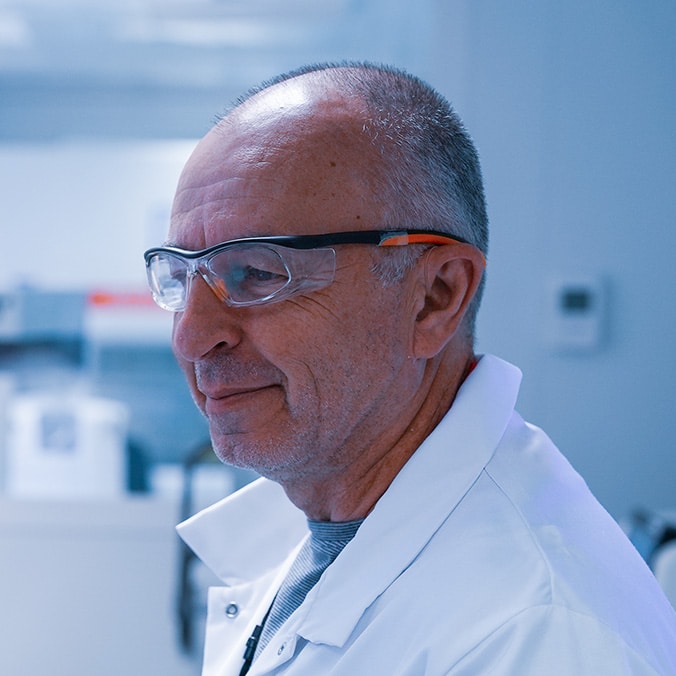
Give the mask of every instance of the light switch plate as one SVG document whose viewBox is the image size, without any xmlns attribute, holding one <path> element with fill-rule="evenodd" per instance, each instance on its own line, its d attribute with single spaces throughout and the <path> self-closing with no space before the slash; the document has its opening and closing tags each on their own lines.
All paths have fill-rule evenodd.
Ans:
<svg viewBox="0 0 676 676">
<path fill-rule="evenodd" d="M 545 328 L 547 344 L 555 351 L 568 351 L 579 352 L 592 351 L 600 348 L 604 340 L 607 310 L 606 286 L 600 277 L 581 275 L 561 275 L 550 279 L 547 285 L 546 316 Z"/>
</svg>

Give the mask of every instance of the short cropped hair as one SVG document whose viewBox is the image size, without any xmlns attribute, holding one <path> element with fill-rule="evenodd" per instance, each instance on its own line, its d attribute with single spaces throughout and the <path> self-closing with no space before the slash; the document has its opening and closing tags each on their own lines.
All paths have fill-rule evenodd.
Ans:
<svg viewBox="0 0 676 676">
<path fill-rule="evenodd" d="M 380 195 L 374 196 L 384 209 L 383 229 L 423 228 L 437 230 L 458 236 L 476 246 L 486 256 L 488 248 L 488 222 L 479 157 L 473 142 L 459 117 L 447 99 L 421 79 L 397 68 L 363 62 L 341 62 L 311 65 L 282 74 L 249 91 L 236 102 L 236 108 L 264 89 L 300 76 L 311 74 L 346 96 L 360 101 L 363 108 L 363 130 L 381 155 L 381 165 L 375 180 Z M 409 246 L 396 257 L 389 257 L 378 264 L 378 271 L 386 283 L 402 275 L 414 262 L 422 249 Z M 468 311 L 465 324 L 469 336 L 473 338 L 475 321 L 484 285 L 484 279 Z"/>
</svg>

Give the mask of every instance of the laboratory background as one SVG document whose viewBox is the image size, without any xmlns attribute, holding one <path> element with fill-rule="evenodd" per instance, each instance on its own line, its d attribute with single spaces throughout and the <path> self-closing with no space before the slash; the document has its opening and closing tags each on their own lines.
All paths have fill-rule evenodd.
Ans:
<svg viewBox="0 0 676 676">
<path fill-rule="evenodd" d="M 524 417 L 546 430 L 654 568 L 676 539 L 676 4 L 671 0 L 416 0 L 0 0 L 0 673 L 10 676 L 148 675 L 185 676 L 199 673 L 203 593 L 211 578 L 181 547 L 172 529 L 178 520 L 252 479 L 211 460 L 206 426 L 193 405 L 170 349 L 171 317 L 151 304 L 146 287 L 142 251 L 163 241 L 179 171 L 198 140 L 236 96 L 268 77 L 309 62 L 354 59 L 390 63 L 425 78 L 451 100 L 473 136 L 482 158 L 491 227 L 487 290 L 478 325 L 478 351 L 494 353 L 520 366 L 524 377 L 518 408 Z M 676 585 L 667 565 L 658 569 L 664 586 Z"/>
</svg>

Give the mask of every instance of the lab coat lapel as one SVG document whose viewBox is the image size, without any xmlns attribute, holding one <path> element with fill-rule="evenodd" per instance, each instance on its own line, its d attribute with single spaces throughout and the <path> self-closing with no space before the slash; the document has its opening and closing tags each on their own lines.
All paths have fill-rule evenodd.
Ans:
<svg viewBox="0 0 676 676">
<path fill-rule="evenodd" d="M 397 578 L 418 555 L 474 483 L 492 457 L 514 412 L 521 376 L 517 368 L 492 356 L 486 356 L 462 386 L 450 411 L 404 467 L 363 524 L 353 539 L 323 575 L 293 619 L 298 633 L 309 641 L 338 646 L 344 645 L 364 612 Z"/>
</svg>

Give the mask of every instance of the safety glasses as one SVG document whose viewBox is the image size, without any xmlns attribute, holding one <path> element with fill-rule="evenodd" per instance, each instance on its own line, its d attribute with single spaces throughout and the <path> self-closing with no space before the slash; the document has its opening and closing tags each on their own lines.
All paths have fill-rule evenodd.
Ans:
<svg viewBox="0 0 676 676">
<path fill-rule="evenodd" d="M 367 244 L 386 247 L 416 244 L 443 245 L 466 240 L 439 232 L 420 230 L 394 231 L 364 231 L 332 233 L 317 235 L 259 237 L 230 240 L 199 251 L 191 251 L 169 246 L 148 249 L 144 254 L 149 285 L 155 302 L 162 308 L 174 312 L 182 312 L 185 308 L 191 279 L 199 274 L 219 299 L 229 306 L 242 307 L 278 302 L 300 293 L 305 293 L 326 287 L 332 283 L 335 273 L 335 250 L 329 247 L 342 244 Z"/>
</svg>

